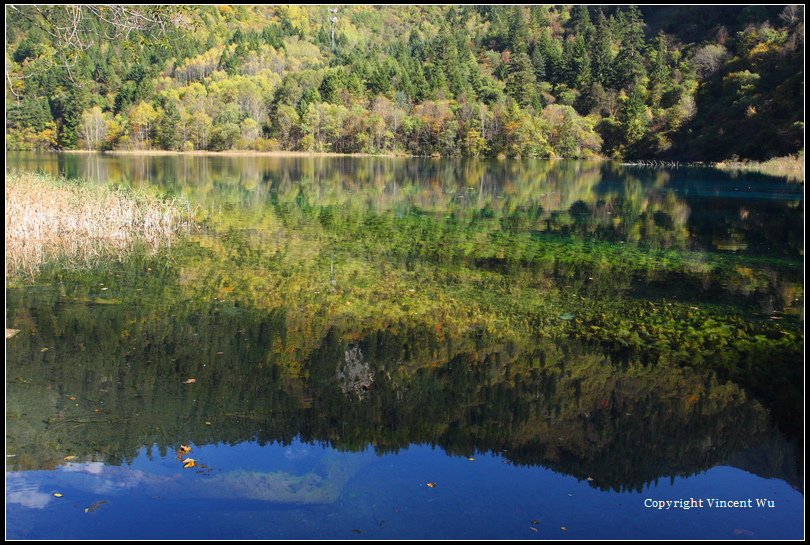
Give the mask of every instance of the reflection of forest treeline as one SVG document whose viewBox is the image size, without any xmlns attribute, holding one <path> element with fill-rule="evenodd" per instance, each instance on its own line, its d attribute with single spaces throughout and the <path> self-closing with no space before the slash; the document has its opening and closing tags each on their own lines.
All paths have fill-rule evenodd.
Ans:
<svg viewBox="0 0 810 545">
<path fill-rule="evenodd" d="M 282 226 L 269 235 L 233 230 L 223 237 L 199 239 L 208 253 L 180 269 L 180 281 L 189 299 L 217 299 L 245 308 L 284 309 L 287 313 L 287 327 L 299 332 L 301 341 L 288 348 L 285 364 L 293 375 L 301 375 L 300 363 L 311 354 L 322 332 L 334 326 L 357 339 L 372 331 L 406 331 L 415 323 L 424 323 L 441 343 L 459 343 L 459 339 L 480 339 L 484 344 L 576 339 L 599 347 L 616 357 L 664 364 L 671 363 L 709 368 L 763 394 L 769 406 L 781 398 L 791 400 L 782 406 L 796 409 L 801 401 L 802 339 L 801 319 L 797 316 L 802 294 L 798 271 L 747 267 L 710 268 L 698 262 L 695 272 L 674 256 L 648 261 L 650 255 L 629 249 L 618 258 L 606 259 L 594 247 L 569 241 L 538 240 L 537 256 L 526 264 L 494 261 L 462 259 L 454 263 L 452 249 L 423 258 L 431 243 L 448 244 L 449 236 L 429 221 L 426 229 L 408 231 L 406 221 L 369 217 L 365 228 L 356 230 L 354 235 L 331 241 L 317 232 L 321 224 L 308 220 L 301 208 L 291 208 L 283 221 L 296 224 L 291 230 Z M 506 252 L 520 247 L 507 241 L 500 245 Z M 408 216 L 420 222 L 426 216 Z M 765 300 L 772 308 L 757 306 Z"/>
<path fill-rule="evenodd" d="M 17 160 L 29 168 L 44 168 L 137 187 L 160 185 L 166 193 L 180 194 L 209 212 L 209 223 L 221 231 L 230 228 L 265 234 L 251 244 L 265 252 L 269 231 L 279 243 L 270 250 L 311 261 L 327 252 L 338 261 L 348 255 L 412 266 L 414 262 L 463 263 L 486 268 L 526 264 L 562 278 L 573 275 L 578 288 L 593 294 L 593 283 L 583 286 L 606 272 L 631 280 L 635 289 L 652 284 L 666 288 L 676 297 L 723 301 L 723 293 L 741 294 L 767 312 L 798 308 L 802 299 L 797 284 L 801 277 L 802 211 L 795 188 L 770 182 L 767 190 L 794 200 L 769 202 L 689 198 L 689 206 L 669 186 L 684 195 L 731 191 L 730 183 L 764 189 L 762 177 L 744 176 L 733 181 L 726 173 L 691 171 L 638 170 L 601 162 L 549 161 L 498 162 L 336 158 L 273 158 L 135 157 L 125 161 L 114 157 L 21 154 Z M 704 253 L 715 248 L 734 251 Z"/>
<path fill-rule="evenodd" d="M 145 446 L 157 445 L 164 454 L 183 442 L 232 444 L 249 440 L 289 443 L 295 438 L 325 443 L 342 450 L 360 450 L 371 444 L 380 452 L 392 452 L 416 443 L 437 445 L 452 453 L 497 452 L 517 464 L 542 464 L 579 477 L 593 476 L 595 486 L 617 489 L 636 488 L 658 477 L 691 474 L 730 460 L 738 452 L 766 441 L 779 445 L 767 412 L 735 385 L 719 383 L 712 375 L 667 365 L 644 366 L 632 359 L 619 360 L 571 342 L 508 342 L 472 332 L 464 335 L 437 334 L 436 325 L 419 319 L 397 328 L 372 331 L 333 325 L 316 316 L 309 321 L 295 308 L 259 311 L 219 300 L 181 299 L 174 271 L 150 270 L 138 294 L 108 295 L 100 288 L 129 281 L 124 270 L 81 288 L 58 286 L 9 293 L 9 323 L 23 331 L 7 343 L 7 450 L 17 456 L 8 462 L 18 469 L 53 467 L 67 454 L 114 463 L 130 460 Z M 798 483 L 790 450 L 776 448 L 768 464 L 750 469 Z"/>
<path fill-rule="evenodd" d="M 515 463 L 543 463 L 607 486 L 634 486 L 659 476 L 698 471 L 764 439 L 769 425 L 764 406 L 787 437 L 799 438 L 802 426 L 803 342 L 802 237 L 769 231 L 763 218 L 779 216 L 773 224 L 801 234 L 802 198 L 775 184 L 785 200 L 700 199 L 701 191 L 732 191 L 727 174 L 693 179 L 676 171 L 635 170 L 597 162 L 504 162 L 367 159 L 254 159 L 169 157 L 129 160 L 58 156 L 60 171 L 96 167 L 94 178 L 179 195 L 203 209 L 206 228 L 154 259 L 137 258 L 82 272 L 45 269 L 37 284 L 8 289 L 8 326 L 22 331 L 9 342 L 9 424 L 20 467 L 40 467 L 60 461 L 67 447 L 115 461 L 131 458 L 143 445 L 248 440 L 319 440 L 355 450 L 373 442 L 379 450 L 393 450 L 415 442 L 440 444 L 451 452 L 502 451 Z M 26 158 L 52 168 L 53 156 Z M 662 441 L 683 436 L 673 453 Z M 719 249 L 717 240 L 738 250 Z"/>
<path fill-rule="evenodd" d="M 288 350 L 284 366 L 295 376 L 328 328 L 353 329 L 357 338 L 370 331 L 408 329 L 412 323 L 427 323 L 439 339 L 458 339 L 476 335 L 487 343 L 576 338 L 626 359 L 709 367 L 765 395 L 767 404 L 782 395 L 801 400 L 794 378 L 801 376 L 803 334 L 799 315 L 803 299 L 801 262 L 783 257 L 707 253 L 616 243 L 578 235 L 576 221 L 568 232 L 543 229 L 542 205 L 512 205 L 508 194 L 495 193 L 481 205 L 458 208 L 449 200 L 439 210 L 411 205 L 374 207 L 365 201 L 376 198 L 371 190 L 356 193 L 311 181 L 292 185 L 285 191 L 267 191 L 262 207 L 249 206 L 226 197 L 226 205 L 213 212 L 213 236 L 198 234 L 192 244 L 171 255 L 185 299 L 223 301 L 246 308 L 285 309 L 287 323 L 303 341 Z M 87 285 L 94 280 L 75 274 L 67 284 Z M 405 185 L 400 190 L 421 191 L 428 186 Z M 133 280 L 123 285 L 135 285 L 138 272 L 126 272 Z M 642 185 L 626 180 L 640 193 Z M 112 286 L 115 278 L 98 278 Z"/>
<path fill-rule="evenodd" d="M 273 211 L 269 205 L 304 200 L 315 207 L 349 209 L 355 214 L 362 212 L 403 214 L 414 210 L 463 217 L 484 213 L 501 221 L 502 229 L 512 231 L 524 229 L 553 232 L 614 242 L 639 243 L 648 248 L 753 251 L 798 259 L 803 247 L 802 189 L 777 178 L 750 174 L 732 175 L 712 169 L 635 169 L 598 161 L 502 161 L 324 157 L 285 157 L 117 156 L 14 153 L 9 158 L 17 166 L 114 184 L 151 189 L 159 185 L 166 194 L 180 195 L 210 211 L 224 212 L 226 221 L 257 225 Z M 765 193 L 782 197 L 774 203 L 750 198 Z M 723 200 L 699 198 L 706 195 L 727 197 Z"/>
</svg>

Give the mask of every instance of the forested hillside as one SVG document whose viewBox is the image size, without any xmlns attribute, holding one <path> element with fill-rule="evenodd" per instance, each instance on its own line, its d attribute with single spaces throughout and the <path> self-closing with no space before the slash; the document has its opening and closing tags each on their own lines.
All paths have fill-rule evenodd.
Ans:
<svg viewBox="0 0 810 545">
<path fill-rule="evenodd" d="M 148 6 L 142 7 L 6 6 L 6 146 L 11 149 L 285 150 L 459 156 L 675 158 L 685 160 L 764 159 L 798 152 L 803 146 L 804 15 L 802 6 L 379 6 Z"/>
</svg>

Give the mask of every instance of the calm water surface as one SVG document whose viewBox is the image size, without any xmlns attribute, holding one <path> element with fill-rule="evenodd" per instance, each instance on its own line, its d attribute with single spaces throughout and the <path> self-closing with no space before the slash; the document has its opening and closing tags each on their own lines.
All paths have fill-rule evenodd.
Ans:
<svg viewBox="0 0 810 545">
<path fill-rule="evenodd" d="M 137 189 L 174 199 L 195 212 L 201 227 L 158 253 L 143 251 L 85 270 L 46 269 L 35 279 L 9 279 L 6 291 L 7 326 L 21 331 L 6 342 L 6 537 L 13 539 L 319 539 L 479 538 L 484 539 L 787 539 L 803 537 L 803 218 L 803 186 L 763 175 L 731 175 L 710 169 L 642 169 L 597 162 L 502 162 L 356 158 L 155 157 L 9 153 L 7 166 L 83 177 L 95 183 Z M 702 499 L 703 507 L 655 509 L 652 501 Z M 708 499 L 743 501 L 753 507 L 709 508 Z"/>
</svg>

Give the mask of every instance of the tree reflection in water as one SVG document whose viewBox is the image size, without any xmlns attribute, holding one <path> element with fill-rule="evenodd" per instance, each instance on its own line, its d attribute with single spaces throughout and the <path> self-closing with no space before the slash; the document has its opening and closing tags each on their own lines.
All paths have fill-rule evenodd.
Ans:
<svg viewBox="0 0 810 545">
<path fill-rule="evenodd" d="M 127 463 L 145 446 L 165 454 L 181 443 L 323 442 L 339 450 L 393 452 L 413 444 L 438 445 L 451 454 L 498 453 L 514 464 L 541 465 L 585 479 L 604 489 L 636 489 L 660 477 L 693 474 L 718 464 L 732 464 L 800 486 L 803 374 L 803 212 L 801 188 L 750 174 L 737 178 L 704 169 L 629 169 L 606 162 L 548 161 L 507 162 L 355 159 L 60 156 L 11 154 L 12 163 L 159 191 L 201 207 L 203 229 L 159 257 L 140 257 L 89 271 L 45 270 L 35 282 L 13 279 L 7 290 L 7 325 L 21 331 L 7 342 L 7 443 L 10 469 L 49 469 L 64 462 L 65 451 L 75 452 L 83 462 Z"/>
</svg>

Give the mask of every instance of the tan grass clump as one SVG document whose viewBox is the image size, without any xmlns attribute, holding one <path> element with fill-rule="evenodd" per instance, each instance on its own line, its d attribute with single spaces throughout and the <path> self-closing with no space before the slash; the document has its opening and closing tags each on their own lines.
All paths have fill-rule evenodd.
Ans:
<svg viewBox="0 0 810 545">
<path fill-rule="evenodd" d="M 790 181 L 804 183 L 804 154 L 803 151 L 794 156 L 788 156 L 770 159 L 764 162 L 750 162 L 728 161 L 714 164 L 718 168 L 730 171 L 750 171 L 775 176 L 781 176 L 785 177 Z"/>
<path fill-rule="evenodd" d="M 34 275 L 46 263 L 59 262 L 66 267 L 88 267 L 107 259 L 121 259 L 138 246 L 145 246 L 153 251 L 172 242 L 179 232 L 188 230 L 191 226 L 191 211 L 189 207 L 125 190 L 116 190 L 73 180 L 67 180 L 43 174 L 14 171 L 7 173 L 5 191 L 6 202 L 5 233 L 6 255 L 6 272 L 8 279 L 20 275 Z"/>
</svg>

